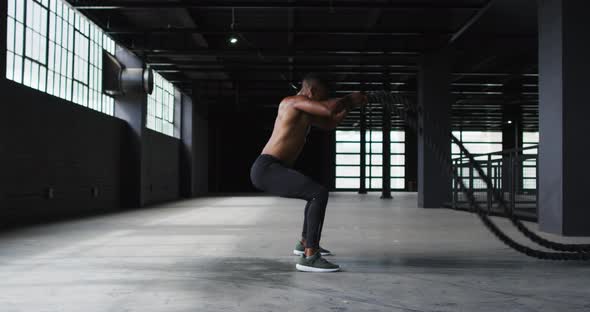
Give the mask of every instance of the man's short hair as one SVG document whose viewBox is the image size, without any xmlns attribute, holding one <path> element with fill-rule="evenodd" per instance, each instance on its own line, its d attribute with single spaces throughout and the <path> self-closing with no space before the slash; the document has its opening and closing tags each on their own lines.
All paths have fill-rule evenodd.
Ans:
<svg viewBox="0 0 590 312">
<path fill-rule="evenodd" d="M 329 75 L 321 73 L 312 72 L 307 74 L 306 74 L 303 79 L 304 82 L 307 82 L 311 84 L 320 86 L 326 90 L 328 94 L 332 94 L 333 88 L 333 80 Z"/>
</svg>

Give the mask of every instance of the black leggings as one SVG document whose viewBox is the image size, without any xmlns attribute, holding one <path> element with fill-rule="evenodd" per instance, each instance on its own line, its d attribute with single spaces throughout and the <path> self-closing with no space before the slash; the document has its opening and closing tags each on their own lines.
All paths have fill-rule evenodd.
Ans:
<svg viewBox="0 0 590 312">
<path fill-rule="evenodd" d="M 254 163 L 251 169 L 251 181 L 256 188 L 274 195 L 290 198 L 305 199 L 307 202 L 305 209 L 304 221 L 302 233 L 302 237 L 306 239 L 306 248 L 319 248 L 319 244 L 329 193 L 325 187 L 315 182 L 308 177 L 290 168 L 277 158 L 266 154 L 261 154 Z"/>
</svg>

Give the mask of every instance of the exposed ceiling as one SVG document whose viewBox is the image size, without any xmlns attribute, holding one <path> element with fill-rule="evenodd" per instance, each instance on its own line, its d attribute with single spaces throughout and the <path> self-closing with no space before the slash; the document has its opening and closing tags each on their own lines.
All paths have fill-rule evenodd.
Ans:
<svg viewBox="0 0 590 312">
<path fill-rule="evenodd" d="M 211 1 L 69 0 L 72 5 L 82 11 L 102 27 L 118 42 L 136 53 L 155 69 L 186 92 L 197 91 L 200 97 L 214 99 L 218 109 L 249 110 L 274 109 L 282 97 L 293 93 L 303 75 L 308 71 L 331 72 L 336 79 L 338 93 L 360 90 L 377 90 L 386 88 L 415 97 L 419 56 L 422 51 L 450 46 L 455 50 L 452 88 L 456 101 L 453 107 L 453 126 L 468 129 L 499 129 L 502 125 L 502 110 L 515 105 L 521 109 L 525 129 L 535 130 L 538 124 L 537 85 L 537 21 L 535 0 L 464 0 L 460 1 L 446 0 L 305 0 L 227 0 Z M 231 36 L 237 36 L 239 42 L 233 46 L 228 41 Z"/>
</svg>

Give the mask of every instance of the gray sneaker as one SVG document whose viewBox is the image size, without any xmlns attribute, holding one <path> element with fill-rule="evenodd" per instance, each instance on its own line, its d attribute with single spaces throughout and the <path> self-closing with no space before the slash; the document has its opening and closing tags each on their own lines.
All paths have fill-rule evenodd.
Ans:
<svg viewBox="0 0 590 312">
<path fill-rule="evenodd" d="M 307 257 L 301 256 L 297 264 L 296 263 L 296 268 L 298 271 L 309 272 L 335 272 L 340 270 L 340 266 L 339 266 L 328 261 L 321 256 L 320 252 L 316 252 L 314 255 Z"/>
<path fill-rule="evenodd" d="M 301 242 L 302 241 L 298 241 L 296 245 L 294 251 L 293 249 L 293 254 L 299 256 L 304 255 L 304 250 L 305 248 Z M 332 254 L 330 251 L 325 249 L 320 246 L 319 249 L 321 256 L 331 256 Z"/>
</svg>

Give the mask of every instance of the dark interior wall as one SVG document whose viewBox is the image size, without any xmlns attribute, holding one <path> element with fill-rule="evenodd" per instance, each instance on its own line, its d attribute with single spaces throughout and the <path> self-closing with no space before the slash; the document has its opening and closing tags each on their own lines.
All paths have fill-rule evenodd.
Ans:
<svg viewBox="0 0 590 312">
<path fill-rule="evenodd" d="M 185 95 L 180 95 L 182 115 L 180 156 L 181 196 L 186 198 L 202 195 L 208 193 L 208 179 L 209 167 L 208 163 L 209 155 L 209 143 L 207 111 L 203 109 L 204 105 L 198 96 L 198 92 L 193 92 L 197 97 L 193 98 Z"/>
<path fill-rule="evenodd" d="M 103 114 L 7 80 L 0 79 L 0 89 L 4 95 L 3 117 L 0 134 L 0 219 L 6 221 L 28 218 L 56 217 L 67 214 L 139 206 L 125 201 L 124 196 L 129 186 L 139 188 L 139 180 L 128 176 L 137 161 L 130 146 L 133 139 L 131 127 L 124 120 Z M 145 182 L 141 193 L 142 205 L 163 201 L 179 199 L 180 151 L 180 140 L 146 129 L 141 136 L 143 170 L 141 179 Z"/>
<path fill-rule="evenodd" d="M 192 160 L 194 171 L 193 188 L 193 192 L 192 196 L 198 196 L 203 195 L 209 192 L 209 122 L 205 112 L 197 109 L 192 119 L 194 131 L 193 143 L 195 147 Z"/>
<path fill-rule="evenodd" d="M 120 148 L 124 143 L 123 138 L 128 128 L 122 120 L 100 113 L 4 79 L 0 79 L 0 89 L 3 96 L 2 104 L 3 108 L 0 136 L 0 219 L 5 221 L 21 216 L 49 216 L 63 212 L 99 210 L 119 206 L 122 168 Z"/>
<path fill-rule="evenodd" d="M 256 190 L 250 183 L 250 167 L 261 152 L 272 132 L 272 119 L 273 115 L 266 111 L 262 123 L 260 114 L 256 112 L 226 113 L 219 112 L 212 115 L 209 121 L 210 140 L 209 163 L 209 176 L 210 192 L 251 192 Z M 327 186 L 332 187 L 333 179 L 332 152 L 333 146 L 333 133 L 313 129 L 308 136 L 306 145 L 294 167 L 315 180 Z"/>
<path fill-rule="evenodd" d="M 145 152 L 143 159 L 145 163 L 145 168 L 144 173 L 146 182 L 142 191 L 143 200 L 144 204 L 175 200 L 179 198 L 180 194 L 179 188 L 180 178 L 179 170 L 180 170 L 179 156 L 180 150 L 180 142 L 177 138 L 170 137 L 148 129 L 144 133 L 142 142 L 145 146 L 144 150 Z"/>
<path fill-rule="evenodd" d="M 125 172 L 130 175 L 125 177 L 125 206 L 135 207 L 165 201 L 173 200 L 180 197 L 180 140 L 148 129 L 146 127 L 147 103 L 147 96 L 142 93 L 133 92 L 116 97 L 115 115 L 125 121 L 129 126 L 130 131 L 127 136 L 129 145 L 125 147 Z M 118 46 L 116 50 L 116 57 L 126 68 L 143 68 L 144 64 L 142 60 L 124 48 Z M 175 92 L 175 104 L 176 120 L 180 120 L 181 100 L 181 93 Z M 175 129 L 176 134 L 180 135 L 179 129 Z"/>
<path fill-rule="evenodd" d="M 0 128 L 0 226 L 23 222 L 28 223 L 68 215 L 140 206 L 149 203 L 179 199 L 180 140 L 145 129 L 145 95 L 131 96 L 116 100 L 115 118 L 5 79 L 6 40 L 0 40 L 0 86 L 2 109 Z M 0 14 L 0 38 L 5 38 L 6 15 Z M 6 1 L 0 1 L 0 12 L 5 12 Z M 122 102 L 127 105 L 119 106 Z"/>
</svg>

